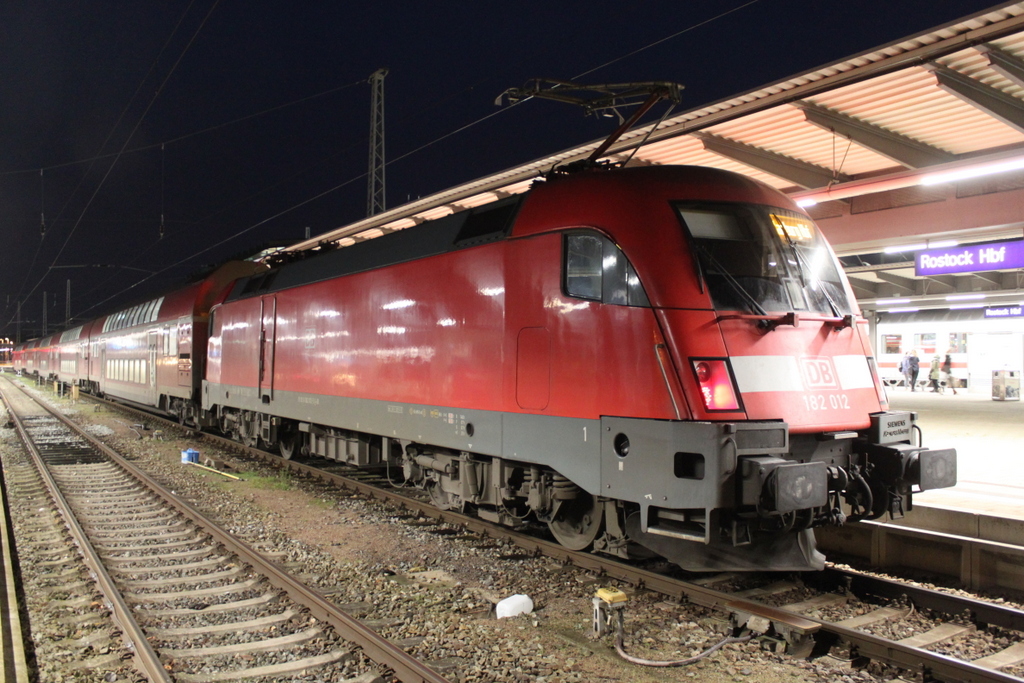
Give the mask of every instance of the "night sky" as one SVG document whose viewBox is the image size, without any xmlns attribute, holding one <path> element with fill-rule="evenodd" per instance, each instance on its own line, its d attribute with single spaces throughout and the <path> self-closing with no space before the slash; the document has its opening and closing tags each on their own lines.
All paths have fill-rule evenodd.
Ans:
<svg viewBox="0 0 1024 683">
<path fill-rule="evenodd" d="M 684 84 L 682 112 L 989 8 L 992 2 L 937 0 L 673 0 L 484 3 L 480 2 L 272 2 L 261 0 L 172 0 L 163 3 L 94 1 L 86 3 L 10 2 L 0 9 L 0 336 L 15 336 L 15 301 L 22 300 L 22 339 L 32 338 L 41 328 L 44 291 L 50 330 L 64 327 L 67 280 L 71 280 L 71 313 L 77 324 L 181 285 L 189 275 L 232 256 L 247 256 L 267 243 L 302 240 L 307 225 L 315 235 L 365 216 L 370 90 L 366 80 L 375 69 L 386 66 L 387 206 L 399 204 L 608 134 L 615 121 L 589 118 L 568 105 L 535 100 L 513 108 L 494 106 L 497 95 L 536 76 L 599 83 L 663 80 Z"/>
</svg>

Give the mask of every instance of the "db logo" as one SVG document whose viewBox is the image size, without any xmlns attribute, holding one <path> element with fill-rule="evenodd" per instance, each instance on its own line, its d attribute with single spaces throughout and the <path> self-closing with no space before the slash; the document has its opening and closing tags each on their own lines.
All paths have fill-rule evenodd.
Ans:
<svg viewBox="0 0 1024 683">
<path fill-rule="evenodd" d="M 804 357 L 801 361 L 805 382 L 808 389 L 823 388 L 838 388 L 836 374 L 831 359 L 827 357 Z"/>
</svg>

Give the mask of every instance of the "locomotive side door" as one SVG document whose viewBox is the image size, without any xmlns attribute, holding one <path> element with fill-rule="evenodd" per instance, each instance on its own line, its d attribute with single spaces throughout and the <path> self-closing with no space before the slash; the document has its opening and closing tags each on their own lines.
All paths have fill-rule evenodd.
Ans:
<svg viewBox="0 0 1024 683">
<path fill-rule="evenodd" d="M 273 397 L 274 359 L 276 323 L 276 296 L 266 296 L 261 301 L 261 322 L 259 368 L 259 394 L 263 403 L 269 403 Z"/>
</svg>

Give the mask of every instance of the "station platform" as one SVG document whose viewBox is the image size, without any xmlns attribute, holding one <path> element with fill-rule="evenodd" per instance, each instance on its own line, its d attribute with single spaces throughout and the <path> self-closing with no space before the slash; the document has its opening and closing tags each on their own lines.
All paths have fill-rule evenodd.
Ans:
<svg viewBox="0 0 1024 683">
<path fill-rule="evenodd" d="M 821 527 L 815 530 L 819 547 L 827 556 L 842 561 L 866 561 L 871 568 L 919 570 L 929 575 L 946 576 L 971 590 L 987 590 L 999 595 L 1024 593 L 1024 404 L 1019 401 L 994 401 L 985 394 L 912 392 L 901 389 L 888 389 L 890 409 L 916 411 L 925 447 L 957 449 L 958 483 L 955 487 L 914 494 L 913 509 L 897 521 L 885 516 L 877 520 L 849 523 L 841 527 Z"/>
<path fill-rule="evenodd" d="M 925 447 L 938 448 L 957 448 L 958 485 L 954 488 L 925 492 L 914 496 L 914 507 L 940 508 L 1007 519 L 1024 520 L 1024 401 L 995 401 L 983 394 L 969 394 L 961 388 L 955 396 L 950 390 L 940 394 L 923 391 L 912 392 L 900 388 L 887 390 L 891 409 L 917 411 Z"/>
</svg>

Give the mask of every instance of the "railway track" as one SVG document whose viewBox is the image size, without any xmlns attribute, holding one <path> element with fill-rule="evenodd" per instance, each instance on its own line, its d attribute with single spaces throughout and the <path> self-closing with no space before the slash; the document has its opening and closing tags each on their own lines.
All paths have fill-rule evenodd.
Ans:
<svg viewBox="0 0 1024 683">
<path fill-rule="evenodd" d="M 331 486 L 337 486 L 408 509 L 415 516 L 458 525 L 483 538 L 508 539 L 529 554 L 545 555 L 563 563 L 580 567 L 608 581 L 618 581 L 717 611 L 730 633 L 749 633 L 772 647 L 784 647 L 796 657 L 835 652 L 856 665 L 875 660 L 914 673 L 925 681 L 1018 682 L 1024 655 L 1021 631 L 1024 626 L 1024 613 L 1010 607 L 835 569 L 791 580 L 751 580 L 748 575 L 717 575 L 688 580 L 598 556 L 569 550 L 560 545 L 457 513 L 438 510 L 427 501 L 381 485 L 387 478 L 326 462 L 288 460 L 212 435 L 201 436 L 209 442 Z M 1000 633 L 984 655 L 970 662 L 956 656 L 955 642 L 973 633 L 995 629 Z M 912 635 L 903 635 L 886 625 L 905 620 L 915 614 Z M 148 414 L 126 409 L 147 421 L 161 420 Z M 856 613 L 842 608 L 853 600 L 859 604 Z"/>
<path fill-rule="evenodd" d="M 35 478 L 27 467 L 10 474 L 36 506 L 48 498 L 57 509 L 95 583 L 88 582 L 76 566 L 79 561 L 54 530 L 40 529 L 40 543 L 51 547 L 54 577 L 75 577 L 63 586 L 68 603 L 87 609 L 82 622 L 112 621 L 121 635 L 121 643 L 110 652 L 110 666 L 129 654 L 139 670 L 152 681 L 204 682 L 316 674 L 319 680 L 343 680 L 356 673 L 386 669 L 391 680 L 444 683 L 445 679 L 341 610 L 209 520 L 65 418 L 42 406 L 4 381 L 0 389 L 16 427 L 36 463 Z"/>
</svg>

